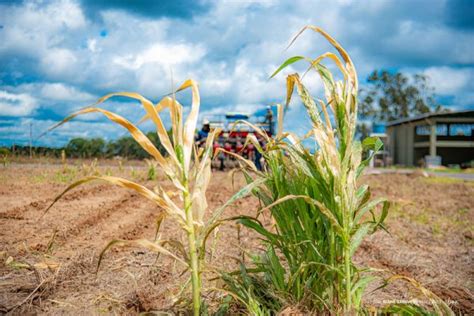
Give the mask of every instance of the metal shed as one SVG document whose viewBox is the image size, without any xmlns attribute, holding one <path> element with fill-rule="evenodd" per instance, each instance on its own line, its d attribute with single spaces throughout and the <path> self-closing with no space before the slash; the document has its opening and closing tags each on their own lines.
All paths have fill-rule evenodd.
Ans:
<svg viewBox="0 0 474 316">
<path fill-rule="evenodd" d="M 432 165 L 442 164 L 443 165 L 459 165 L 468 163 L 474 160 L 474 110 L 443 113 L 431 113 L 411 118 L 402 119 L 394 121 L 388 122 L 386 132 L 390 140 L 388 146 L 393 163 L 397 165 L 414 166 L 425 164 Z"/>
</svg>

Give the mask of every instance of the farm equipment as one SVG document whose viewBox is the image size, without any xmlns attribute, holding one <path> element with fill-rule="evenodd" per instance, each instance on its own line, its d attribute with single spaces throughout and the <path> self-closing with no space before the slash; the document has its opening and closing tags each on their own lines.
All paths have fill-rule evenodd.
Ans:
<svg viewBox="0 0 474 316">
<path fill-rule="evenodd" d="M 216 152 L 218 148 L 222 148 L 226 151 L 243 156 L 248 159 L 255 161 L 258 166 L 260 164 L 254 160 L 260 156 L 255 151 L 253 144 L 248 144 L 244 147 L 245 142 L 248 134 L 256 134 L 254 129 L 241 121 L 246 121 L 251 123 L 265 132 L 268 136 L 272 137 L 274 133 L 274 129 L 276 114 L 276 107 L 269 106 L 252 114 L 241 112 L 230 112 L 220 115 L 207 116 L 202 120 L 203 130 L 198 133 L 198 140 L 203 137 L 202 131 L 207 130 L 209 131 L 218 128 L 223 130 L 216 139 L 214 143 L 214 149 Z M 222 154 L 219 156 L 220 164 L 219 168 L 231 167 L 235 165 L 235 158 L 229 154 Z"/>
</svg>

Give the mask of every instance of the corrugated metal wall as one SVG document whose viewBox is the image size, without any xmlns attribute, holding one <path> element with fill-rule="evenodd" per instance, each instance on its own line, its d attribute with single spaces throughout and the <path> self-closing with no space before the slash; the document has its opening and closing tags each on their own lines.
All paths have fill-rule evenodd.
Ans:
<svg viewBox="0 0 474 316">
<path fill-rule="evenodd" d="M 392 126 L 387 128 L 387 132 L 390 138 L 390 151 L 393 158 L 393 163 L 408 166 L 414 166 L 414 131 L 415 129 L 413 124 L 402 124 L 400 125 Z"/>
</svg>

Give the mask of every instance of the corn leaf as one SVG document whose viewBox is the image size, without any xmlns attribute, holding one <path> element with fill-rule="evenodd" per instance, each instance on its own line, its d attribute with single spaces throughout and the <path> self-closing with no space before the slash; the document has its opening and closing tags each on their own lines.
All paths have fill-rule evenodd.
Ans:
<svg viewBox="0 0 474 316">
<path fill-rule="evenodd" d="M 352 61 L 349 55 L 339 43 L 327 33 L 325 31 L 318 27 L 310 25 L 307 25 L 300 30 L 294 37 L 288 46 L 289 48 L 303 32 L 308 29 L 312 30 L 320 34 L 324 37 L 330 42 L 332 46 L 334 46 L 341 56 L 346 63 L 346 66 L 351 79 L 357 92 L 358 86 L 357 75 Z"/>
<path fill-rule="evenodd" d="M 109 242 L 104 249 L 100 252 L 96 273 L 97 273 L 100 267 L 102 261 L 105 254 L 111 247 L 115 246 L 134 245 L 142 247 L 154 252 L 163 254 L 168 256 L 172 258 L 181 263 L 187 267 L 190 267 L 184 260 L 178 257 L 157 243 L 145 239 L 129 240 L 116 239 Z"/>
<path fill-rule="evenodd" d="M 55 129 L 60 126 L 78 116 L 83 114 L 90 113 L 98 112 L 104 114 L 107 118 L 116 123 L 122 126 L 127 129 L 135 140 L 139 143 L 142 148 L 155 158 L 160 165 L 165 171 L 169 170 L 168 164 L 165 159 L 154 145 L 146 135 L 137 128 L 137 127 L 127 120 L 119 115 L 100 108 L 89 107 L 81 110 L 72 114 L 67 117 L 62 121 L 47 130 Z"/>
<path fill-rule="evenodd" d="M 179 91 L 186 89 L 191 87 L 192 93 L 192 107 L 184 126 L 184 140 L 183 147 L 184 167 L 184 171 L 186 175 L 190 164 L 192 149 L 194 145 L 194 138 L 197 122 L 200 104 L 200 97 L 197 85 L 197 83 L 189 79 L 182 84 L 178 90 Z"/>
<path fill-rule="evenodd" d="M 363 215 L 368 211 L 372 210 L 373 209 L 378 205 L 382 203 L 386 203 L 388 201 L 384 198 L 379 198 L 374 200 L 373 200 L 368 203 L 364 204 L 356 213 L 356 214 L 354 218 L 354 222 L 357 223 L 361 220 Z M 385 211 L 388 212 L 388 209 Z M 385 209 L 385 204 L 384 207 Z"/>
<path fill-rule="evenodd" d="M 220 147 L 219 149 L 218 147 L 217 153 L 218 153 L 222 152 L 231 156 L 242 162 L 253 171 L 258 173 L 259 172 L 254 163 L 251 161 L 247 159 L 246 159 L 240 155 L 233 152 L 228 151 Z"/>
<path fill-rule="evenodd" d="M 249 195 L 252 191 L 258 188 L 261 184 L 265 182 L 266 179 L 262 178 L 254 181 L 248 184 L 242 188 L 237 192 L 223 205 L 215 211 L 211 219 L 206 223 L 206 227 L 210 227 L 220 216 L 225 209 L 232 204 L 237 200 Z"/>
<path fill-rule="evenodd" d="M 204 148 L 204 152 L 201 161 L 197 167 L 197 170 L 195 178 L 195 184 L 193 189 L 192 198 L 192 205 L 193 217 L 200 225 L 204 225 L 203 221 L 204 215 L 208 207 L 206 197 L 206 193 L 211 177 L 211 158 L 213 149 L 214 137 L 220 133 L 220 129 L 216 129 L 209 134 L 206 140 L 206 144 Z"/>
<path fill-rule="evenodd" d="M 305 59 L 305 57 L 301 56 L 295 56 L 288 59 L 281 65 L 280 66 L 270 77 L 271 78 L 273 78 L 275 76 L 282 70 L 288 66 L 300 60 Z"/>
<path fill-rule="evenodd" d="M 277 131 L 277 138 L 281 138 L 283 134 L 283 118 L 284 114 L 282 105 L 281 104 L 277 104 L 277 118 L 278 122 Z"/>
<path fill-rule="evenodd" d="M 126 188 L 131 189 L 148 199 L 155 202 L 160 206 L 165 207 L 167 206 L 165 202 L 156 194 L 152 191 L 143 186 L 131 181 L 121 178 L 109 176 L 90 176 L 81 179 L 68 186 L 62 193 L 57 196 L 52 203 L 48 206 L 43 215 L 47 213 L 52 206 L 63 196 L 68 192 L 78 186 L 91 181 L 96 180 L 101 180 Z"/>
<path fill-rule="evenodd" d="M 355 252 L 361 243 L 363 239 L 369 232 L 369 231 L 373 225 L 369 224 L 370 223 L 365 223 L 361 225 L 360 225 L 356 231 L 351 238 L 350 243 L 350 255 L 352 256 Z"/>
<path fill-rule="evenodd" d="M 173 159 L 176 159 L 176 157 L 170 140 L 165 127 L 159 115 L 157 110 L 151 101 L 150 101 L 139 94 L 135 93 L 125 92 L 120 92 L 118 93 L 113 93 L 106 96 L 100 99 L 102 102 L 109 98 L 113 96 L 123 96 L 139 100 L 142 104 L 146 111 L 148 116 L 150 117 L 155 124 L 157 129 L 157 133 L 159 137 L 161 143 L 166 150 Z"/>
<path fill-rule="evenodd" d="M 276 234 L 272 233 L 265 228 L 264 227 L 258 220 L 258 219 L 247 216 L 239 216 L 241 217 L 237 217 L 239 222 L 240 223 L 245 226 L 254 230 L 266 238 L 273 243 L 278 243 L 278 238 L 280 237 Z"/>
</svg>

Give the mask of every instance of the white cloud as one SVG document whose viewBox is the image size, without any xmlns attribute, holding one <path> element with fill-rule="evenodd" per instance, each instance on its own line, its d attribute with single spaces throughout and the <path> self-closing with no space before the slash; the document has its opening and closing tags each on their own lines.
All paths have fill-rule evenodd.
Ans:
<svg viewBox="0 0 474 316">
<path fill-rule="evenodd" d="M 95 99 L 95 97 L 88 93 L 80 91 L 74 87 L 69 86 L 62 83 L 49 83 L 47 84 L 43 84 L 40 89 L 40 93 L 41 97 L 48 100 L 61 101 L 71 101 L 80 102 L 91 101 Z"/>
<path fill-rule="evenodd" d="M 52 1 L 45 4 L 41 1 L 26 1 L 23 6 L 14 6 L 1 10 L 0 17 L 3 25 L 2 32 L 2 40 L 0 43 L 0 51 L 17 52 L 29 56 L 41 56 L 44 51 L 50 48 L 69 40 L 71 33 L 78 32 L 87 25 L 86 20 L 78 3 L 74 1 L 64 0 Z"/>
<path fill-rule="evenodd" d="M 16 86 L 5 86 L 6 91 L 9 95 L 18 96 L 24 96 L 20 99 L 24 101 L 24 108 L 28 109 L 34 106 L 34 110 L 42 109 L 59 115 L 64 116 L 79 108 L 87 105 L 97 100 L 97 97 L 80 89 L 80 88 L 62 83 L 33 83 L 23 84 Z M 17 116 L 28 115 L 33 111 L 26 113 L 28 111 L 21 111 L 18 113 L 25 113 L 16 115 Z"/>
<path fill-rule="evenodd" d="M 192 45 L 181 43 L 176 44 L 156 43 L 143 52 L 135 55 L 131 54 L 128 55 L 115 57 L 113 62 L 125 68 L 136 70 L 149 63 L 157 63 L 165 65 L 174 65 L 186 63 L 192 63 L 202 58 L 205 54 L 205 49 L 200 45 Z"/>
<path fill-rule="evenodd" d="M 468 65 L 474 63 L 474 54 L 471 53 L 474 46 L 474 38 L 472 34 L 461 31 L 455 31 L 448 28 L 441 28 L 436 25 L 426 25 L 416 21 L 404 21 L 399 24 L 399 29 L 382 41 L 384 53 L 393 58 L 399 58 L 402 60 L 420 62 L 424 60 L 431 63 L 444 63 L 448 62 Z"/>
<path fill-rule="evenodd" d="M 53 21 L 54 21 L 58 24 L 62 24 L 71 29 L 79 29 L 86 26 L 86 21 L 81 9 L 77 2 L 72 1 L 68 0 L 63 0 L 47 7 L 46 16 L 54 17 Z"/>
<path fill-rule="evenodd" d="M 425 70 L 424 74 L 428 76 L 432 85 L 436 88 L 436 93 L 441 94 L 455 94 L 459 92 L 470 85 L 472 89 L 474 86 L 474 68 L 463 69 L 459 69 L 448 67 L 430 67 Z"/>
<path fill-rule="evenodd" d="M 41 67 L 44 73 L 52 77 L 60 78 L 73 75 L 75 70 L 77 70 L 77 66 L 76 64 L 78 60 L 74 53 L 70 50 L 66 49 L 61 49 L 60 48 L 48 50 L 42 58 L 41 63 Z"/>
<path fill-rule="evenodd" d="M 37 102 L 34 98 L 27 94 L 14 94 L 0 89 L 0 116 L 14 116 L 12 117 L 24 116 L 32 114 L 37 107 Z"/>
<path fill-rule="evenodd" d="M 89 50 L 93 53 L 95 53 L 99 51 L 99 49 L 97 47 L 97 40 L 95 39 L 89 39 L 87 42 L 87 46 Z"/>
</svg>

